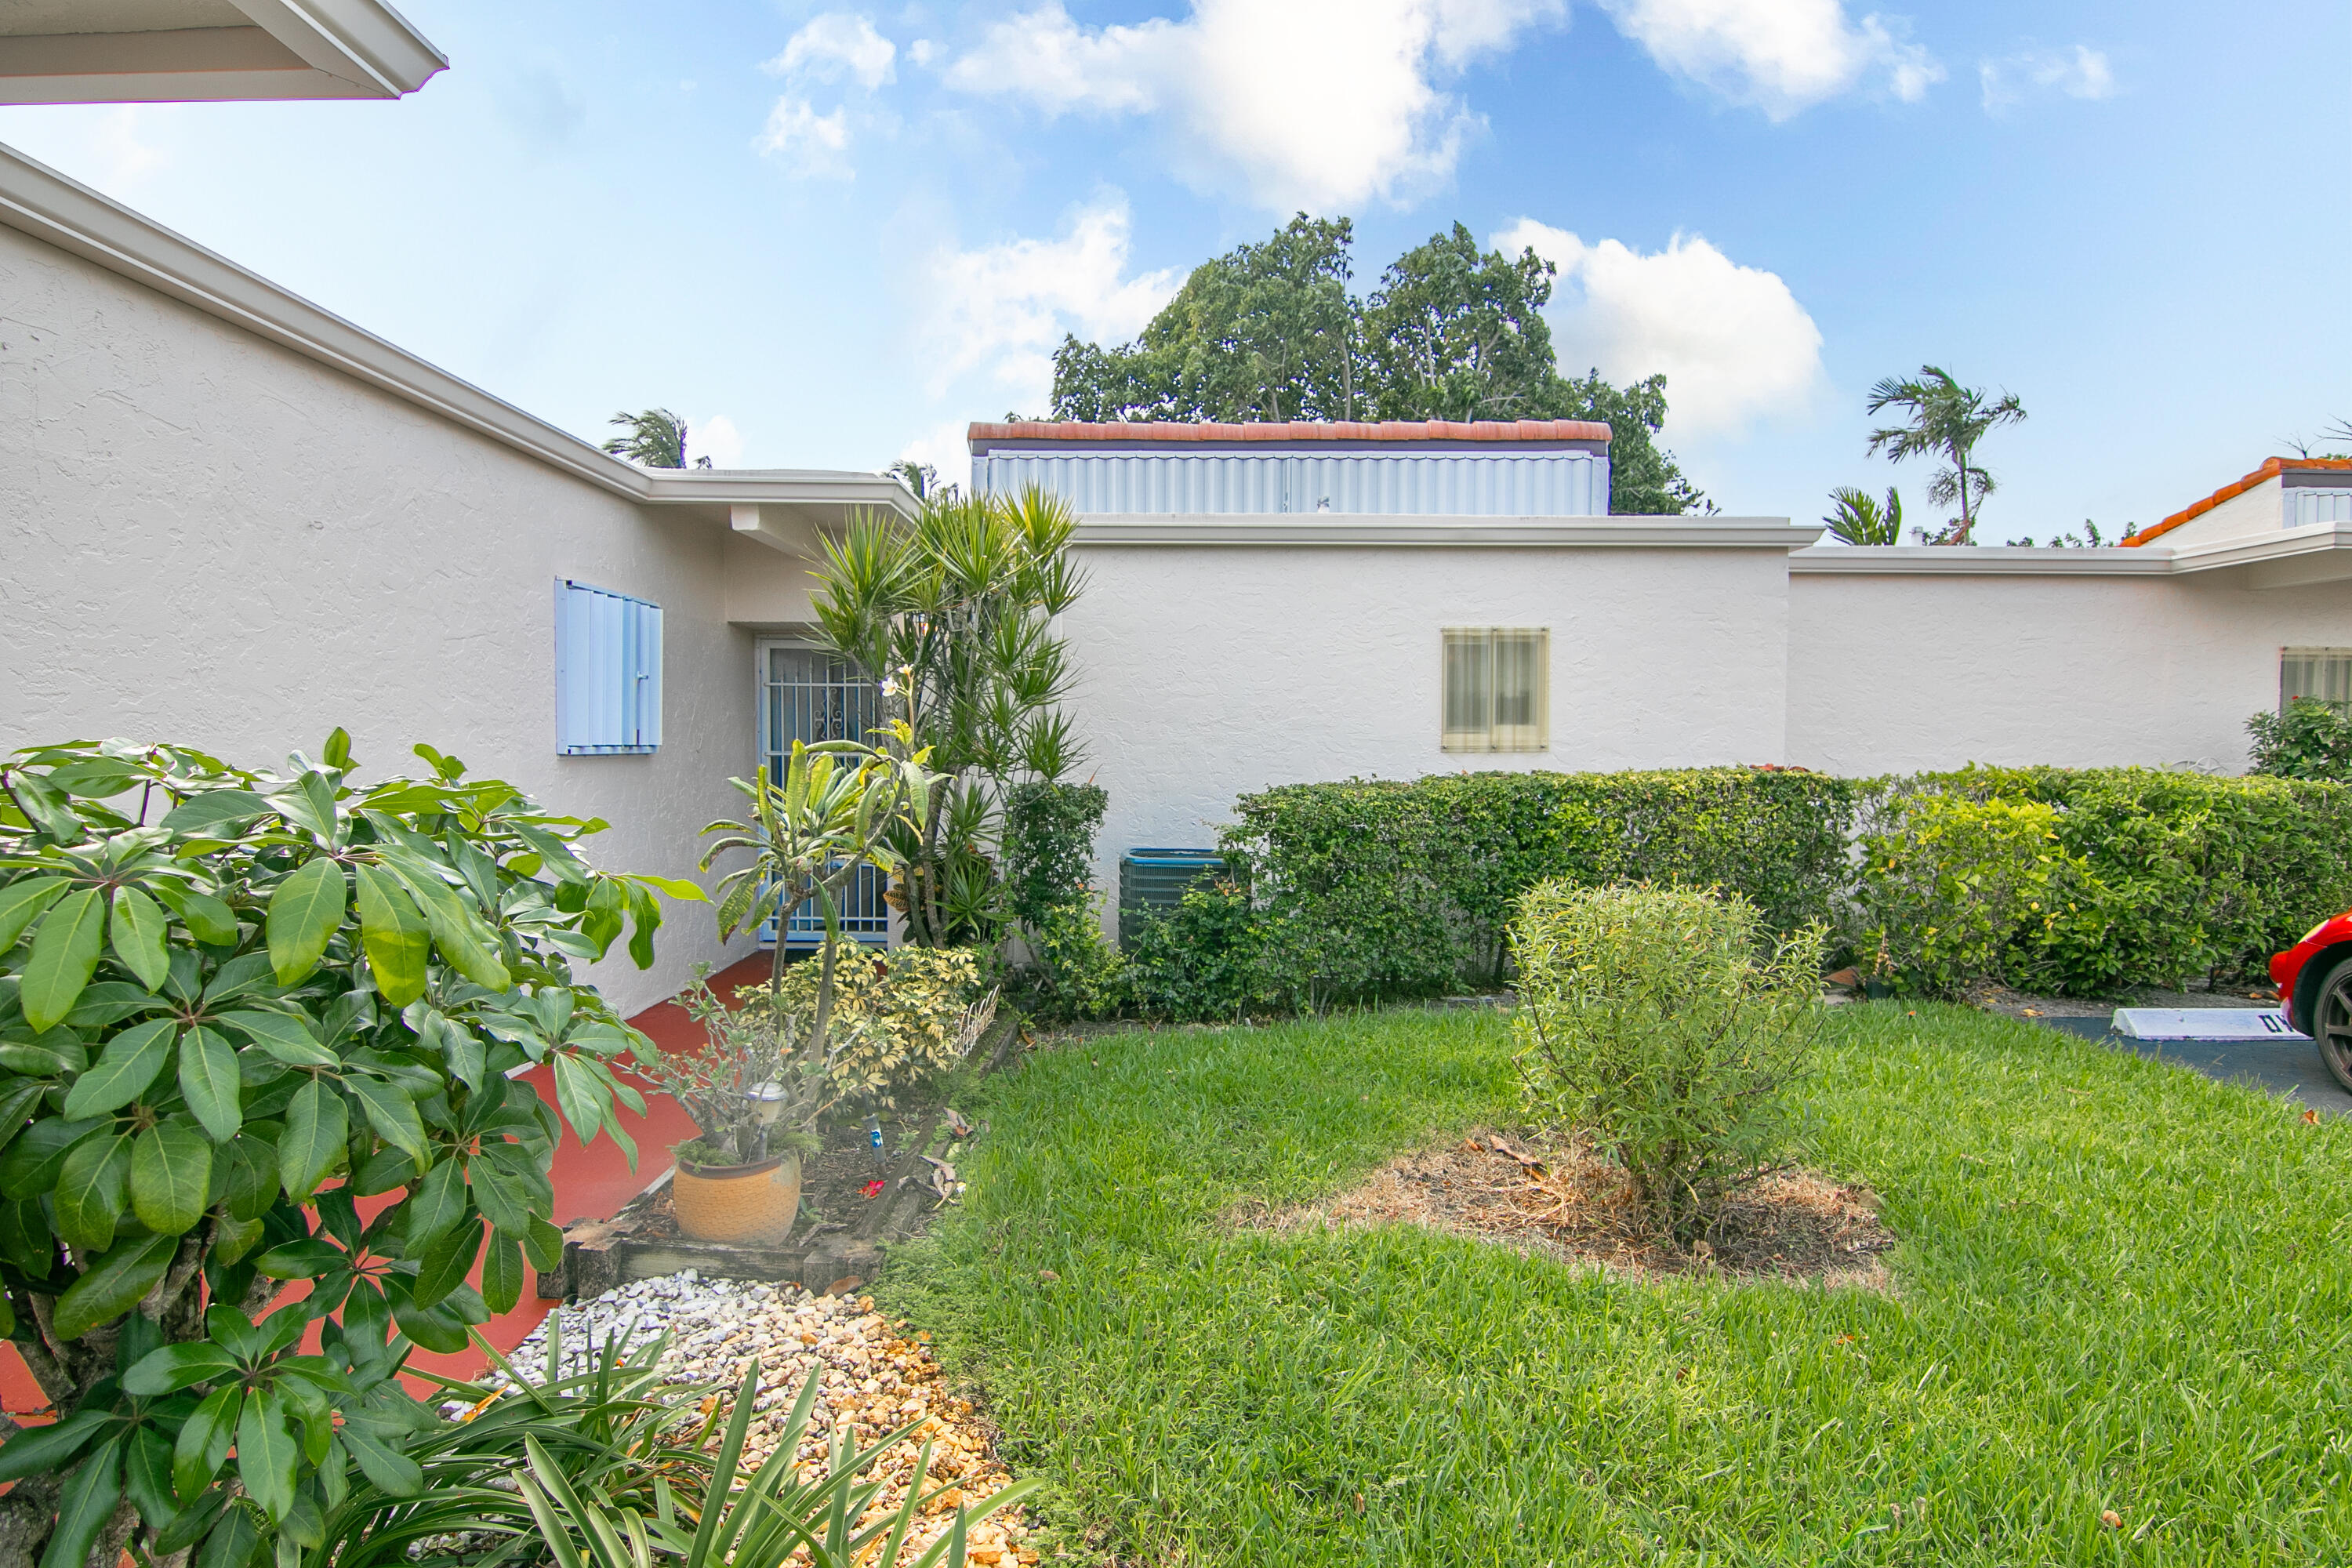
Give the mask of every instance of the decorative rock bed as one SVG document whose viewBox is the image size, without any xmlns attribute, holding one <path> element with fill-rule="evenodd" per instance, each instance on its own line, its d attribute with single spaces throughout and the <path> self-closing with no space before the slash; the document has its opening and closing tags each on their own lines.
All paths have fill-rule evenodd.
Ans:
<svg viewBox="0 0 2352 1568">
<path fill-rule="evenodd" d="M 672 1276 L 633 1281 L 561 1312 L 561 1374 L 584 1372 L 596 1348 L 615 1338 L 635 1349 L 667 1334 L 663 1364 L 681 1384 L 709 1388 L 713 1409 L 726 1409 L 751 1358 L 758 1358 L 763 1376 L 742 1459 L 747 1472 L 771 1457 L 804 1379 L 818 1376 L 823 1384 L 798 1461 L 822 1468 L 833 1429 L 845 1421 L 864 1444 L 910 1423 L 920 1423 L 913 1436 L 884 1455 L 870 1473 L 887 1483 L 866 1517 L 868 1522 L 893 1515 L 905 1499 L 923 1442 L 933 1445 L 928 1487 L 946 1486 L 907 1543 L 908 1561 L 948 1530 L 958 1504 L 982 1502 L 1013 1479 L 993 1456 L 992 1434 L 971 1405 L 948 1388 L 924 1336 L 875 1310 L 871 1298 L 814 1294 L 795 1287 L 704 1278 L 692 1268 Z M 999 1514 L 972 1527 L 970 1561 L 982 1565 L 1036 1563 L 1024 1520 Z M 527 1378 L 547 1365 L 544 1325 L 519 1346 L 509 1360 Z M 506 1375 L 493 1373 L 484 1384 L 504 1387 Z M 459 1402 L 444 1410 L 459 1416 L 468 1406 Z"/>
</svg>

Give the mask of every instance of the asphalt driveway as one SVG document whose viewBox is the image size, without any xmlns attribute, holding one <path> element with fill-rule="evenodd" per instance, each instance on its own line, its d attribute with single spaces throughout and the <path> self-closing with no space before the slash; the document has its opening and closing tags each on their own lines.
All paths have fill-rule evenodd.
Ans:
<svg viewBox="0 0 2352 1568">
<path fill-rule="evenodd" d="M 2352 1114 L 2352 1097 L 2328 1075 L 2315 1045 L 2308 1040 L 2250 1041 L 2141 1040 L 2115 1034 L 2106 1017 L 2044 1016 L 2034 1021 L 2115 1047 L 2178 1063 L 2220 1079 L 2260 1089 L 2327 1114 Z"/>
</svg>

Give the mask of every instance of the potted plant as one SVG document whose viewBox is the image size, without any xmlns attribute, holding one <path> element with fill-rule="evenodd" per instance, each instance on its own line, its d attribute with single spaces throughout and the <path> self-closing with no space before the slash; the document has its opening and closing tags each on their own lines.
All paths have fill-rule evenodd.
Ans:
<svg viewBox="0 0 2352 1568">
<path fill-rule="evenodd" d="M 741 1245 L 781 1241 L 798 1216 L 801 1154 L 817 1147 L 816 1121 L 831 1101 L 832 1025 L 840 938 L 835 896 L 864 863 L 896 866 L 883 837 L 895 822 L 920 819 L 929 807 L 933 779 L 902 722 L 882 731 L 880 745 L 856 742 L 795 742 L 782 779 L 731 780 L 752 803 L 749 820 L 714 822 L 704 833 L 722 836 L 703 857 L 703 868 L 730 851 L 749 851 L 750 861 L 720 879 L 718 918 L 721 941 L 783 917 L 809 898 L 817 900 L 825 924 L 814 1006 L 805 1013 L 783 1005 L 784 951 L 778 943 L 763 1007 L 738 1015 L 700 982 L 688 1005 L 706 1031 L 702 1048 L 645 1064 L 644 1075 L 677 1098 L 695 1121 L 698 1135 L 677 1147 L 672 1194 L 681 1230 L 695 1239 Z"/>
</svg>

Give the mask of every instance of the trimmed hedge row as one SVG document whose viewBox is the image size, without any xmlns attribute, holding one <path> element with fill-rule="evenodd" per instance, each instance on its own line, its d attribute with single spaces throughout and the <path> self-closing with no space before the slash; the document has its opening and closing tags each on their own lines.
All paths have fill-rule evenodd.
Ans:
<svg viewBox="0 0 2352 1568">
<path fill-rule="evenodd" d="M 1501 984 L 1508 967 L 1505 929 L 1517 896 L 1547 878 L 1591 885 L 1641 881 L 1738 891 L 1780 932 L 1822 921 L 1843 953 L 1908 990 L 1949 993 L 1979 977 L 2081 994 L 2250 973 L 2317 920 L 2352 906 L 2352 785 L 2264 778 L 2218 778 L 2144 769 L 1976 769 L 1898 779 L 1850 780 L 1796 771 L 1718 768 L 1609 773 L 1494 773 L 1283 786 L 1242 798 L 1222 839 L 1235 881 L 1203 889 L 1150 932 L 1136 979 L 1144 1007 L 1192 1016 L 1435 994 Z"/>
</svg>

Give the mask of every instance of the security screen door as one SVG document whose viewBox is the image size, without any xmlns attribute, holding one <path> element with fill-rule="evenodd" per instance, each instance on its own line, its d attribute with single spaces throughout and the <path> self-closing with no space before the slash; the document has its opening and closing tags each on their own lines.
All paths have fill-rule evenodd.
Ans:
<svg viewBox="0 0 2352 1568">
<path fill-rule="evenodd" d="M 782 783 L 793 741 L 863 740 L 883 719 L 879 689 L 851 661 L 802 642 L 779 641 L 761 643 L 758 648 L 760 686 L 760 742 L 762 763 L 772 780 Z M 887 879 L 871 866 L 861 868 L 842 896 L 837 910 L 844 936 L 878 945 L 887 940 L 890 914 L 882 896 Z M 812 946 L 821 942 L 824 925 L 815 900 L 810 899 L 784 921 L 783 940 L 788 946 Z M 761 933 L 765 942 L 776 940 L 772 924 Z"/>
</svg>

